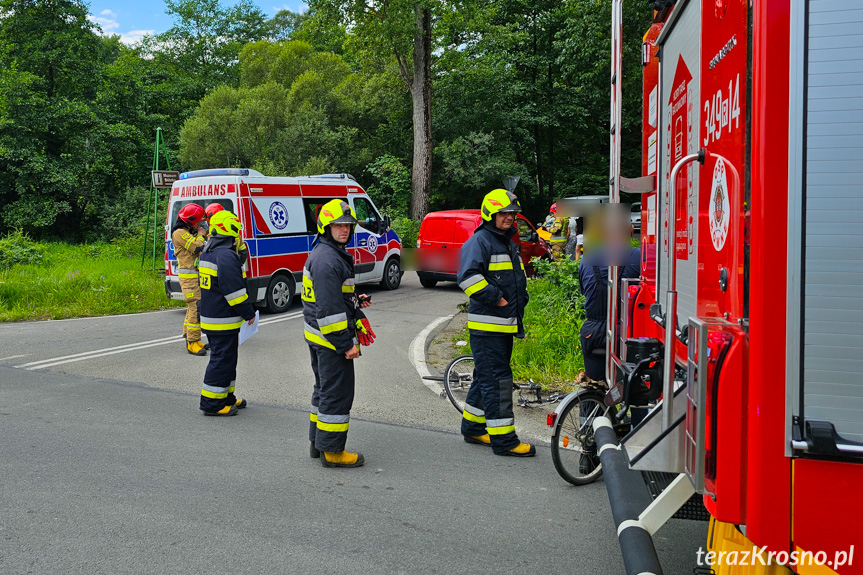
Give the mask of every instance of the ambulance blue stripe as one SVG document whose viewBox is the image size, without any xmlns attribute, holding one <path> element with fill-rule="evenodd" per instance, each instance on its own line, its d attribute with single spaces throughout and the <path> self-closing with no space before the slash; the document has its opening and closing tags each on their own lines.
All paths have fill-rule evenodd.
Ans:
<svg viewBox="0 0 863 575">
<path fill-rule="evenodd" d="M 256 239 L 257 247 L 257 253 L 253 254 L 257 257 L 263 257 L 275 255 L 303 253 L 309 251 L 309 246 L 312 236 L 301 235 L 303 236 L 275 237 L 259 237 Z"/>
</svg>

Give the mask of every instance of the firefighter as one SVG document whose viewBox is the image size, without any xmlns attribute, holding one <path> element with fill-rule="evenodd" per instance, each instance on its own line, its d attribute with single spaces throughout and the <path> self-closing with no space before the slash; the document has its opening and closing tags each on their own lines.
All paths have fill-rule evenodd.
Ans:
<svg viewBox="0 0 863 575">
<path fill-rule="evenodd" d="M 475 362 L 474 378 L 467 397 L 461 427 L 465 442 L 491 446 L 494 454 L 512 456 L 527 457 L 535 455 L 536 451 L 532 445 L 521 443 L 515 431 L 513 407 L 513 377 L 510 363 L 514 336 L 524 338 L 523 317 L 528 298 L 525 274 L 519 247 L 515 242 L 516 230 L 514 223 L 516 215 L 521 210 L 517 197 L 507 190 L 495 189 L 484 197 L 481 209 L 482 223 L 462 247 L 460 269 L 458 273 L 459 285 L 469 297 L 468 324 L 471 345 Z"/>
<path fill-rule="evenodd" d="M 241 236 L 238 240 L 238 246 L 237 250 L 241 260 L 241 263 L 244 267 L 248 257 L 247 246 Z M 212 216 L 225 209 L 222 205 L 214 202 L 207 205 L 205 211 L 208 219 L 212 218 Z M 243 277 L 245 277 L 245 269 Z"/>
<path fill-rule="evenodd" d="M 570 235 L 569 218 L 557 216 L 557 205 L 555 202 L 550 208 L 550 212 L 551 224 L 549 228 L 550 236 L 549 242 L 552 253 L 552 256 L 555 261 L 562 261 L 566 256 L 566 246 Z"/>
<path fill-rule="evenodd" d="M 207 236 L 202 224 L 207 216 L 204 210 L 199 204 L 192 203 L 183 207 L 179 212 L 171 234 L 174 251 L 178 264 L 178 273 L 180 286 L 187 306 L 183 327 L 183 333 L 188 353 L 198 356 L 206 356 L 208 347 L 201 342 L 201 331 L 198 308 L 198 302 L 201 297 L 196 261 L 206 242 Z"/>
<path fill-rule="evenodd" d="M 580 340 L 586 375 L 593 381 L 606 381 L 605 369 L 608 316 L 609 264 L 620 267 L 619 279 L 640 277 L 641 248 L 632 247 L 629 242 L 633 230 L 629 221 L 609 219 L 604 222 L 597 216 L 586 222 L 588 248 L 579 265 L 579 285 L 585 300 L 584 306 L 586 318 L 581 327 Z M 596 453 L 596 446 L 592 441 L 583 446 L 584 452 L 580 455 L 579 469 L 582 474 L 590 474 L 599 464 L 599 457 Z M 642 408 L 631 408 L 631 425 L 635 426 L 646 416 L 647 410 Z M 601 232 L 597 234 L 597 228 L 601 228 Z M 580 413 L 585 418 L 588 413 Z M 624 231 L 628 226 L 629 234 Z"/>
<path fill-rule="evenodd" d="M 201 392 L 200 409 L 207 416 L 232 416 L 247 405 L 247 401 L 234 396 L 240 327 L 245 320 L 251 325 L 255 317 L 255 311 L 247 293 L 247 283 L 243 276 L 237 248 L 242 225 L 236 216 L 227 210 L 222 210 L 213 216 L 210 222 L 211 237 L 201 254 L 199 263 L 200 285 L 202 291 L 201 308 L 201 325 L 211 344 L 210 358 L 205 374 Z"/>
<path fill-rule="evenodd" d="M 318 236 L 303 271 L 302 294 L 305 338 L 310 350 L 312 369 L 315 377 L 309 433 L 311 458 L 319 458 L 324 467 L 358 467 L 364 464 L 363 454 L 347 452 L 345 448 L 355 385 L 353 360 L 360 356 L 360 345 L 370 345 L 376 337 L 362 310 L 372 302 L 366 295 L 355 295 L 353 257 L 346 249 L 357 223 L 356 213 L 344 200 L 334 199 L 323 205 L 316 214 Z"/>
<path fill-rule="evenodd" d="M 595 238 L 582 260 L 579 269 L 579 285 L 585 300 L 584 308 L 586 313 L 586 318 L 581 327 L 580 339 L 586 375 L 594 381 L 605 381 L 605 372 L 606 334 L 608 326 L 607 304 L 609 265 L 615 265 L 621 267 L 619 279 L 640 277 L 641 250 L 628 244 L 633 230 L 629 222 L 614 222 L 603 231 L 604 238 L 597 238 L 596 227 L 602 225 L 597 218 L 588 222 L 595 230 L 588 229 L 588 234 Z"/>
</svg>

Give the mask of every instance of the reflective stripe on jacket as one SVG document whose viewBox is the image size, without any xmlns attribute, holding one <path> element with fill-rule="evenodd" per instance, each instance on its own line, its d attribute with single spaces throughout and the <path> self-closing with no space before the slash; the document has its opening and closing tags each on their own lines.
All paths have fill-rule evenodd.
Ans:
<svg viewBox="0 0 863 575">
<path fill-rule="evenodd" d="M 461 248 L 461 265 L 457 278 L 460 287 L 470 297 L 468 313 L 468 328 L 474 332 L 494 334 L 509 334 L 524 338 L 523 320 L 524 310 L 528 302 L 526 278 L 518 244 L 513 241 L 515 226 L 505 233 L 498 230 L 493 224 L 484 222 Z M 506 306 L 497 306 L 498 301 L 503 297 L 508 302 Z"/>
<path fill-rule="evenodd" d="M 307 260 L 303 273 L 301 297 L 303 304 L 304 326 L 304 337 L 308 343 L 330 349 L 340 353 L 346 353 L 359 342 L 356 337 L 356 320 L 366 317 L 358 307 L 354 291 L 354 279 L 353 256 L 343 247 L 326 237 L 319 236 Z"/>
<path fill-rule="evenodd" d="M 233 246 L 233 237 L 215 235 L 209 241 L 200 256 L 199 267 L 199 278 L 201 290 L 201 299 L 199 305 L 201 327 L 204 332 L 229 333 L 238 331 L 243 322 L 253 318 L 256 312 L 249 297 L 247 283 L 243 276 L 240 258 Z"/>
</svg>

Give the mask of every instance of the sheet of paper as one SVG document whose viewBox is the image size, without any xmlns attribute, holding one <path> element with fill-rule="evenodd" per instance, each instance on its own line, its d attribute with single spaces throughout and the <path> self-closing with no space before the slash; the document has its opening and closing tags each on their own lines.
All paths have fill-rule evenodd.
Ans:
<svg viewBox="0 0 863 575">
<path fill-rule="evenodd" d="M 239 345 L 241 345 L 250 337 L 258 332 L 259 319 L 260 313 L 258 309 L 256 311 L 253 324 L 251 325 L 244 321 L 240 328 L 239 337 Z"/>
</svg>

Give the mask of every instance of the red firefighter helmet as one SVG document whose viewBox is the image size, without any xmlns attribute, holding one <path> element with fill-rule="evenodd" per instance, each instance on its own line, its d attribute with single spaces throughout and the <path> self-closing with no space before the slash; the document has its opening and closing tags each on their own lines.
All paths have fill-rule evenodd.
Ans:
<svg viewBox="0 0 863 575">
<path fill-rule="evenodd" d="M 557 210 L 557 205 L 555 201 L 550 208 L 550 213 L 552 214 L 556 214 Z"/>
<path fill-rule="evenodd" d="M 178 216 L 179 219 L 191 228 L 197 228 L 206 216 L 204 209 L 199 205 L 195 203 L 192 203 L 185 206 L 179 211 Z"/>
<path fill-rule="evenodd" d="M 210 203 L 206 208 L 205 212 L 208 219 L 220 211 L 224 210 L 223 206 L 218 203 Z"/>
</svg>

